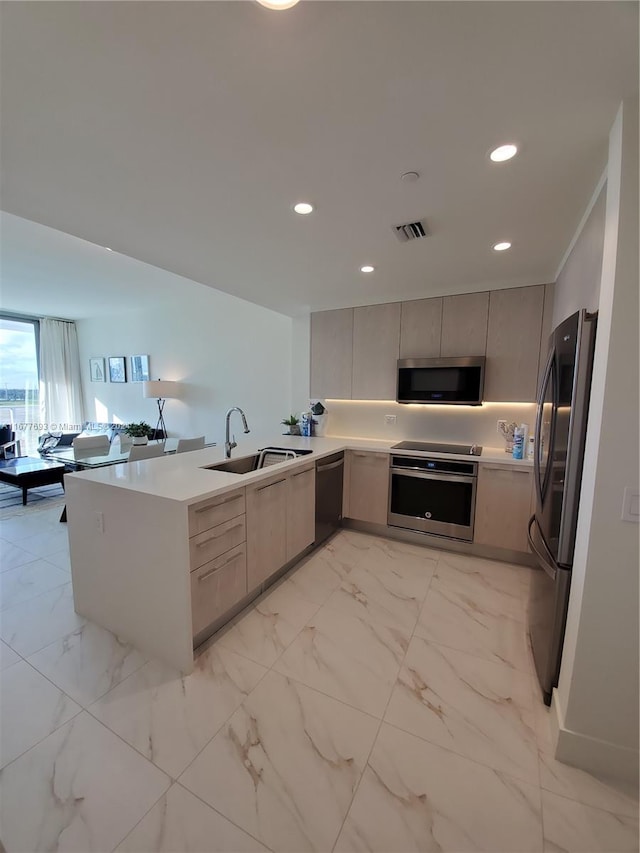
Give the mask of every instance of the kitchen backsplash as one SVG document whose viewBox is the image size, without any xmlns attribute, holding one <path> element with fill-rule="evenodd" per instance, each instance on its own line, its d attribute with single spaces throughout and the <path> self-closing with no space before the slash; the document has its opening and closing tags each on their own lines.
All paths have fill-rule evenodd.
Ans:
<svg viewBox="0 0 640 853">
<path fill-rule="evenodd" d="M 504 441 L 497 431 L 497 419 L 504 419 L 508 422 L 527 423 L 533 432 L 536 408 L 533 403 L 485 403 L 481 406 L 401 405 L 391 401 L 362 401 L 328 400 L 326 404 L 328 413 L 326 435 L 397 440 L 420 440 L 478 444 L 488 447 L 504 447 Z M 396 423 L 387 423 L 384 418 L 388 415 L 396 417 Z"/>
</svg>

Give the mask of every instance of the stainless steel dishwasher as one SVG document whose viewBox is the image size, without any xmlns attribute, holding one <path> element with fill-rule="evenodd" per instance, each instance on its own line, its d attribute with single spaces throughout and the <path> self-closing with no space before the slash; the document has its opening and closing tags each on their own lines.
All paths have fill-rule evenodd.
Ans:
<svg viewBox="0 0 640 853">
<path fill-rule="evenodd" d="M 341 526 L 342 514 L 344 454 L 339 452 L 316 462 L 316 505 L 315 544 L 317 545 L 326 539 Z"/>
</svg>

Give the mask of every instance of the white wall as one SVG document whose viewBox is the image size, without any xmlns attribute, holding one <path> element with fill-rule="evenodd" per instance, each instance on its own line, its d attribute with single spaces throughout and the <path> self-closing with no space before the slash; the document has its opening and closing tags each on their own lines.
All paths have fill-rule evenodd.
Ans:
<svg viewBox="0 0 640 853">
<path fill-rule="evenodd" d="M 310 390 L 310 314 L 293 318 L 292 325 L 292 383 L 291 406 L 292 413 L 298 413 L 308 410 Z"/>
<path fill-rule="evenodd" d="M 639 450 L 638 235 L 638 101 L 623 103 L 610 134 L 602 272 L 594 369 L 572 585 L 560 681 L 553 698 L 559 730 L 556 756 L 567 762 L 607 774 L 638 780 L 639 665 L 638 652 L 638 525 L 620 520 L 624 487 L 638 488 Z"/>
<path fill-rule="evenodd" d="M 128 382 L 124 384 L 96 383 L 89 380 L 89 358 L 93 356 L 127 356 L 127 371 L 129 376 L 129 355 L 149 354 L 151 379 L 177 380 L 184 384 L 181 400 L 167 400 L 164 414 L 169 435 L 186 437 L 205 434 L 207 441 L 224 441 L 224 414 L 229 407 L 239 405 L 245 412 L 252 432 L 275 436 L 281 432 L 280 422 L 290 411 L 291 385 L 291 318 L 176 276 L 176 296 L 151 304 L 143 311 L 114 310 L 113 314 L 77 321 L 87 420 L 123 422 L 145 420 L 155 427 L 158 406 L 154 399 L 143 399 L 141 384 Z M 234 414 L 233 426 L 236 433 L 241 433 L 240 419 Z"/>
<path fill-rule="evenodd" d="M 582 308 L 592 312 L 598 309 L 600 293 L 604 239 L 606 204 L 606 185 L 603 177 L 599 182 L 587 212 L 578 230 L 578 235 L 558 275 L 555 288 L 552 321 L 552 328 L 556 328 L 563 320 Z"/>
</svg>

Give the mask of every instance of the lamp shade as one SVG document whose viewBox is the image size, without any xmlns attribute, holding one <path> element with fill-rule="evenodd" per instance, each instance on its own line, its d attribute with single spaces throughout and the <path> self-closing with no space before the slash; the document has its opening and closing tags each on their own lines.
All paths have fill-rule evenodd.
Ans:
<svg viewBox="0 0 640 853">
<path fill-rule="evenodd" d="M 142 382 L 143 397 L 161 399 L 179 397 L 180 383 L 175 381 L 157 380 L 152 380 Z"/>
</svg>

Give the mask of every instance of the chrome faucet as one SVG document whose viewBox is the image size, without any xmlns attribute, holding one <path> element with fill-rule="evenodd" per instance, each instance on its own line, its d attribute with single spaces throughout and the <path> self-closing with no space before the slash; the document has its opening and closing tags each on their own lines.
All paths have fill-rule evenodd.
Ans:
<svg viewBox="0 0 640 853">
<path fill-rule="evenodd" d="M 245 434 L 250 432 L 244 412 L 238 407 L 232 407 L 227 412 L 225 418 L 225 458 L 231 458 L 231 450 L 237 446 L 234 435 L 232 440 L 230 440 L 230 420 L 231 414 L 235 411 L 239 412 L 242 418 L 243 426 Z"/>
</svg>

